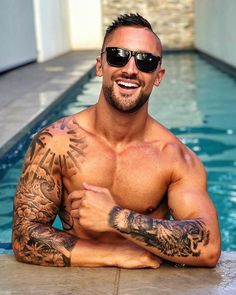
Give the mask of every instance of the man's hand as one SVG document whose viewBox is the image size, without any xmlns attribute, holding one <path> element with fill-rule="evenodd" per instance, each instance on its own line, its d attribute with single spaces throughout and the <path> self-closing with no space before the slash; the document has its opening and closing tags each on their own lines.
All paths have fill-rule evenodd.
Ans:
<svg viewBox="0 0 236 295">
<path fill-rule="evenodd" d="M 109 214 L 113 208 L 118 205 L 114 201 L 111 194 L 108 189 L 90 185 L 83 183 L 84 190 L 73 191 L 68 197 L 71 202 L 71 216 L 78 219 L 81 226 L 86 229 L 89 230 L 101 232 L 110 231 L 114 231 L 108 223 Z M 108 246 L 112 248 L 112 258 L 108 265 L 121 267 L 122 268 L 159 268 L 162 262 L 160 258 L 137 245 L 124 239 L 123 241 L 119 240 L 120 241 L 116 244 Z M 108 256 L 106 253 L 106 260 Z"/>
<path fill-rule="evenodd" d="M 113 199 L 111 194 L 108 189 L 95 186 L 84 183 L 84 190 L 73 191 L 68 197 L 71 202 L 71 217 L 79 219 L 79 224 L 86 229 L 94 231 L 102 232 L 109 231 L 113 231 L 108 222 L 109 214 L 112 209 L 116 204 Z"/>
<path fill-rule="evenodd" d="M 146 250 L 135 244 L 127 240 L 123 240 L 125 241 L 120 242 L 116 249 L 113 252 L 113 256 L 115 260 L 115 265 L 122 268 L 127 268 L 131 269 L 138 268 L 159 268 L 162 263 L 162 259 Z"/>
</svg>

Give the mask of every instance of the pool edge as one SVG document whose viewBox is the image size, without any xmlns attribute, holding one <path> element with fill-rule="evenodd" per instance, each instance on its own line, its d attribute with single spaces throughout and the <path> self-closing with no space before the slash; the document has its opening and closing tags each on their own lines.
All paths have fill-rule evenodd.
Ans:
<svg viewBox="0 0 236 295">
<path fill-rule="evenodd" d="M 24 126 L 16 133 L 11 136 L 1 147 L 0 145 L 0 159 L 2 159 L 6 153 L 7 153 L 27 134 L 28 130 L 29 130 L 39 123 L 44 117 L 48 115 L 53 108 L 58 104 L 63 101 L 66 101 L 69 96 L 77 89 L 85 84 L 88 80 L 94 76 L 95 76 L 95 65 L 93 65 L 82 75 L 80 76 L 78 80 L 73 83 L 59 94 L 52 102 L 39 112 Z"/>
<path fill-rule="evenodd" d="M 74 267 L 65 268 L 55 267 L 46 267 L 27 264 L 17 262 L 12 255 L 0 254 L 0 274 L 1 294 L 51 294 L 111 294 L 128 295 L 143 294 L 150 295 L 159 294 L 160 291 L 166 294 L 173 294 L 173 289 L 175 294 L 204 294 L 236 294 L 235 276 L 236 260 L 236 252 L 223 252 L 219 262 L 215 268 L 198 268 L 194 267 L 176 268 L 169 264 L 165 263 L 158 269 L 121 269 L 113 267 L 100 267 L 96 268 Z"/>
</svg>

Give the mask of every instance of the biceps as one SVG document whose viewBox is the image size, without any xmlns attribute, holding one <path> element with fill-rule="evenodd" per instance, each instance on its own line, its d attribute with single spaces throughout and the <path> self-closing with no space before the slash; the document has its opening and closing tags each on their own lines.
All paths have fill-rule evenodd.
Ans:
<svg viewBox="0 0 236 295">
<path fill-rule="evenodd" d="M 178 220 L 183 219 L 187 219 L 202 218 L 208 220 L 211 216 L 215 216 L 215 209 L 213 204 L 206 190 L 199 188 L 199 189 L 192 187 L 187 187 L 184 189 L 180 189 L 173 191 L 171 191 L 168 197 L 168 204 L 172 214 L 174 218 Z"/>
<path fill-rule="evenodd" d="M 15 219 L 21 220 L 36 221 L 42 223 L 51 224 L 53 221 L 58 211 L 59 206 L 61 197 L 60 187 L 61 187 L 60 181 L 55 177 L 49 175 L 44 171 L 37 169 L 35 172 L 29 171 L 22 174 L 16 193 L 15 197 L 14 208 L 14 215 Z"/>
</svg>

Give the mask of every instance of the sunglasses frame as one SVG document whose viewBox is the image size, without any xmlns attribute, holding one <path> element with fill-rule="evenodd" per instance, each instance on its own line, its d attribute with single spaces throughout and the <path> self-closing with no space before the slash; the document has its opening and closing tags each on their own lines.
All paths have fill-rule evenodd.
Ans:
<svg viewBox="0 0 236 295">
<path fill-rule="evenodd" d="M 104 51 L 101 52 L 101 54 L 105 53 L 105 51 L 107 55 L 106 58 L 107 62 L 110 66 L 117 67 L 123 67 L 128 63 L 132 56 L 133 58 L 134 56 L 136 66 L 139 70 L 146 73 L 150 73 L 155 71 L 160 63 L 161 63 L 161 58 L 160 56 L 156 56 L 150 53 L 146 52 L 139 52 L 133 51 L 126 49 L 118 47 L 106 47 Z M 143 70 L 142 65 L 140 67 L 139 61 L 141 61 L 144 62 L 136 57 L 140 54 L 145 54 L 153 58 L 156 63 L 156 67 L 154 69 L 150 70 Z M 125 59 L 127 58 L 127 60 L 124 64 L 122 63 L 121 65 L 112 63 L 109 60 L 109 52 L 111 52 L 113 50 L 118 50 L 116 49 L 121 50 L 125 53 L 125 56 L 122 57 Z M 128 59 L 127 56 L 127 52 L 128 54 Z"/>
</svg>

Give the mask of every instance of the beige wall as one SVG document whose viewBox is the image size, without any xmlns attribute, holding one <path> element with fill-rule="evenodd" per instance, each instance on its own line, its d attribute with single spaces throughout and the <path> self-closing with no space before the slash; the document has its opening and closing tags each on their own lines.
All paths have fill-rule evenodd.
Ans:
<svg viewBox="0 0 236 295">
<path fill-rule="evenodd" d="M 34 11 L 35 17 L 36 37 L 37 41 L 38 61 L 41 62 L 50 59 L 67 52 L 71 49 L 69 31 L 69 27 L 68 20 L 69 16 L 68 11 L 68 4 L 66 0 L 34 0 Z"/>
<path fill-rule="evenodd" d="M 24 0 L 20 1 L 16 0 L 6 1 L 8 0 L 2 1 L 0 0 L 0 72 L 16 67 L 34 60 L 36 60 L 37 56 L 35 40 L 34 22 L 33 11 L 33 5 L 31 0 Z"/>
<path fill-rule="evenodd" d="M 193 48 L 193 35 L 194 5 L 193 0 L 118 0 L 102 0 L 103 18 L 103 33 L 105 29 L 117 15 L 136 11 L 149 20 L 153 27 L 154 31 L 158 34 L 162 41 L 164 48 L 173 49 Z"/>
<path fill-rule="evenodd" d="M 101 0 L 68 0 L 69 10 L 70 34 L 71 43 L 71 47 L 73 50 L 82 49 L 100 49 L 102 42 L 102 23 Z"/>
<path fill-rule="evenodd" d="M 236 36 L 235 29 L 236 7 L 236 0 L 196 0 L 195 3 L 195 9 L 196 13 L 195 18 L 195 25 L 196 35 L 195 40 L 196 48 L 226 63 L 232 66 L 236 67 Z"/>
</svg>

